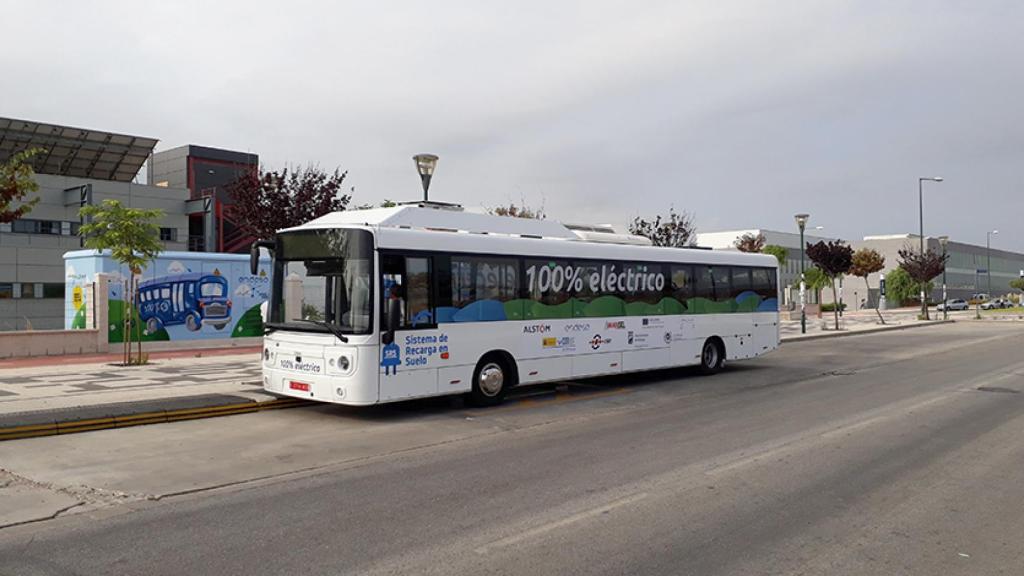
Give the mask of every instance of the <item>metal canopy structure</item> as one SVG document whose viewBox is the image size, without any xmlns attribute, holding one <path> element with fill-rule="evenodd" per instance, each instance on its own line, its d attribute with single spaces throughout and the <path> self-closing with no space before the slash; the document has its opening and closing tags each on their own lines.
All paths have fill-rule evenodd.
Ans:
<svg viewBox="0 0 1024 576">
<path fill-rule="evenodd" d="M 45 151 L 33 158 L 33 167 L 37 173 L 126 182 L 130 181 L 136 176 L 156 145 L 157 139 L 134 136 L 0 117 L 0 162 L 23 150 L 36 147 Z"/>
</svg>

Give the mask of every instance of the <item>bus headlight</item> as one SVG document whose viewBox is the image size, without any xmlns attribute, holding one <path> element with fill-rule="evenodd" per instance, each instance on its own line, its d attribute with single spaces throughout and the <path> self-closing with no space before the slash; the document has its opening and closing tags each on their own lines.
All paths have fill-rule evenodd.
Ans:
<svg viewBox="0 0 1024 576">
<path fill-rule="evenodd" d="M 337 365 L 340 370 L 344 372 L 348 372 L 351 366 L 350 361 L 348 357 L 343 355 L 338 358 Z"/>
</svg>

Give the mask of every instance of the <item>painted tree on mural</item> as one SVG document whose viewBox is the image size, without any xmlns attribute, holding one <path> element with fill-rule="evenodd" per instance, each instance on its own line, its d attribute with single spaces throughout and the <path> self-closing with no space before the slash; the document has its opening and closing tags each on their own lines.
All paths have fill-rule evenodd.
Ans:
<svg viewBox="0 0 1024 576">
<path fill-rule="evenodd" d="M 138 299 L 137 295 L 138 277 L 162 250 L 163 246 L 159 239 L 159 226 L 157 222 L 163 215 L 163 211 L 158 209 L 140 209 L 124 207 L 118 200 L 106 199 L 101 204 L 81 207 L 80 214 L 86 222 L 81 226 L 79 233 L 83 238 L 85 247 L 97 250 L 110 250 L 112 259 L 129 270 L 129 277 L 126 281 L 124 300 L 122 305 L 124 344 L 124 365 L 146 363 L 146 357 L 142 354 L 141 339 L 141 323 L 137 318 Z M 137 355 L 133 357 L 131 348 L 133 334 L 138 346 Z"/>
<path fill-rule="evenodd" d="M 628 230 L 630 234 L 646 237 L 650 239 L 655 246 L 680 247 L 694 246 L 696 239 L 696 227 L 692 216 L 686 212 L 678 213 L 671 207 L 666 218 L 659 214 L 653 221 L 636 216 L 628 226 Z"/>
<path fill-rule="evenodd" d="M 44 151 L 39 148 L 33 148 L 12 155 L 8 160 L 0 164 L 0 223 L 8 223 L 23 217 L 40 201 L 38 197 L 25 201 L 26 196 L 38 190 L 38 185 L 35 181 L 33 168 L 29 161 L 38 154 Z"/>
<path fill-rule="evenodd" d="M 286 168 L 280 171 L 267 171 L 262 168 L 246 172 L 226 188 L 234 203 L 226 207 L 229 214 L 245 232 L 254 237 L 264 239 L 272 238 L 278 230 L 299 225 L 329 213 L 346 210 L 350 204 L 352 188 L 347 191 L 342 190 L 347 173 L 337 169 L 329 173 L 312 164 L 304 168 Z"/>
<path fill-rule="evenodd" d="M 832 289 L 834 303 L 835 329 L 839 331 L 839 311 L 840 307 L 837 296 L 836 285 L 836 278 L 849 272 L 852 264 L 853 249 L 840 240 L 826 242 L 822 241 L 815 244 L 807 244 L 806 252 L 807 256 L 828 279 Z"/>
</svg>

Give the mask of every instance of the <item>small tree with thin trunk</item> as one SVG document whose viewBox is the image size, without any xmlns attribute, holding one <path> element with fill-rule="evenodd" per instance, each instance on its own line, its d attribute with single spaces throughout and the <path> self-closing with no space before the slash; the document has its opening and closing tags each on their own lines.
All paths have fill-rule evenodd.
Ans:
<svg viewBox="0 0 1024 576">
<path fill-rule="evenodd" d="M 832 289 L 834 303 L 835 329 L 839 331 L 839 306 L 835 282 L 837 277 L 848 273 L 852 264 L 853 249 L 840 240 L 826 242 L 822 241 L 815 244 L 808 243 L 806 253 L 815 265 L 828 279 Z"/>
<path fill-rule="evenodd" d="M 734 247 L 739 251 L 749 253 L 759 253 L 763 251 L 766 243 L 766 238 L 763 233 L 754 234 L 750 233 L 746 233 L 734 240 Z"/>
<path fill-rule="evenodd" d="M 696 239 L 696 228 L 691 215 L 686 212 L 678 213 L 671 207 L 668 215 L 665 219 L 659 214 L 652 222 L 638 216 L 627 226 L 630 234 L 647 237 L 651 240 L 654 246 L 681 247 L 693 246 Z"/>
<path fill-rule="evenodd" d="M 26 201 L 25 197 L 29 194 L 38 190 L 38 185 L 35 181 L 33 168 L 29 160 L 44 150 L 37 148 L 32 148 L 12 155 L 8 160 L 0 164 L 0 223 L 8 223 L 23 217 L 40 201 L 38 197 Z M 18 207 L 13 207 L 15 202 L 19 203 Z"/>
<path fill-rule="evenodd" d="M 141 323 L 137 321 L 137 291 L 138 277 L 144 268 L 155 259 L 163 248 L 159 238 L 159 226 L 155 221 L 163 216 L 163 211 L 156 209 L 138 209 L 124 207 L 119 201 L 107 199 L 100 205 L 86 206 L 80 209 L 81 217 L 91 221 L 81 226 L 79 233 L 83 238 L 86 247 L 98 250 L 110 250 L 112 259 L 128 269 L 130 273 L 126 286 L 123 307 L 124 365 L 145 363 L 141 346 Z M 138 341 L 138 355 L 133 359 L 131 348 L 133 327 Z"/>
<path fill-rule="evenodd" d="M 948 255 L 930 249 L 923 253 L 908 247 L 898 251 L 900 259 L 899 266 L 922 288 L 921 317 L 925 320 L 929 320 L 928 305 L 928 299 L 924 292 L 924 286 L 944 271 Z"/>
<path fill-rule="evenodd" d="M 884 269 L 885 261 L 884 256 L 874 249 L 868 248 L 862 248 L 853 253 L 852 259 L 852 264 L 849 271 L 850 275 L 861 277 L 864 279 L 867 290 L 868 297 L 870 300 L 870 286 L 868 282 L 868 276 L 873 273 L 879 272 Z M 875 309 L 881 324 L 885 324 L 884 319 L 880 312 L 878 304 L 876 300 Z"/>
</svg>

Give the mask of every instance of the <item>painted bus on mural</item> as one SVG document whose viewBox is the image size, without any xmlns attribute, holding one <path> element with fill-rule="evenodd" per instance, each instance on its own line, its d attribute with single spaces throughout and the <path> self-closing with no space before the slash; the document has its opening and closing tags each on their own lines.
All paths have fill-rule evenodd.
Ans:
<svg viewBox="0 0 1024 576">
<path fill-rule="evenodd" d="M 694 365 L 706 373 L 718 372 L 725 362 L 753 358 L 779 347 L 777 260 L 773 256 L 707 250 L 654 247 L 644 238 L 621 235 L 602 228 L 572 227 L 551 221 L 510 218 L 465 212 L 453 205 L 421 203 L 390 208 L 333 213 L 277 234 L 274 240 L 254 244 L 253 262 L 263 247 L 273 254 L 273 270 L 263 355 L 263 385 L 273 393 L 342 404 L 365 405 L 438 395 L 467 394 L 477 405 L 497 404 L 513 386 L 577 378 Z"/>
</svg>

